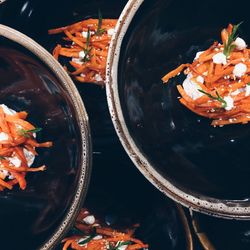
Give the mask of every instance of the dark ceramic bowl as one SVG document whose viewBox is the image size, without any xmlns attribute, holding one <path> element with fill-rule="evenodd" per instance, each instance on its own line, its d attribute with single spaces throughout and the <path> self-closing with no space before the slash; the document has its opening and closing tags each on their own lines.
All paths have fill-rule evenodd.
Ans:
<svg viewBox="0 0 250 250">
<path fill-rule="evenodd" d="M 196 213 L 191 213 L 193 227 L 195 233 L 204 249 L 209 250 L 223 250 L 227 249 L 248 250 L 250 249 L 250 220 L 243 221 L 235 220 L 227 220 L 213 217 Z"/>
<path fill-rule="evenodd" d="M 13 29 L 0 25 L 0 98 L 2 103 L 17 111 L 24 110 L 29 113 L 28 120 L 37 126 L 44 128 L 39 134 L 38 141 L 52 140 L 54 144 L 52 148 L 44 149 L 39 149 L 39 155 L 35 161 L 35 165 L 46 164 L 48 169 L 41 173 L 35 173 L 27 176 L 27 188 L 23 192 L 17 187 L 10 191 L 0 192 L 0 218 L 2 226 L 0 230 L 1 249 L 9 249 L 13 250 L 20 249 L 32 250 L 37 249 L 52 249 L 69 229 L 77 214 L 87 191 L 90 172 L 91 159 L 90 134 L 88 124 L 88 118 L 84 106 L 74 85 L 64 70 L 53 58 L 48 52 L 32 40 Z"/>
<path fill-rule="evenodd" d="M 217 1 L 213 0 L 207 2 L 195 0 L 188 1 L 174 0 L 130 0 L 125 8 L 120 18 L 113 38 L 109 55 L 107 75 L 107 94 L 110 112 L 114 125 L 122 143 L 130 157 L 141 172 L 148 179 L 163 192 L 174 200 L 194 209 L 219 216 L 250 218 L 250 173 L 249 160 L 250 148 L 249 144 L 250 134 L 250 125 L 235 125 L 213 128 L 210 120 L 199 116 L 188 110 L 179 103 L 176 83 L 184 79 L 174 79 L 167 85 L 162 84 L 161 77 L 180 64 L 192 61 L 197 51 L 205 49 L 215 40 L 219 40 L 221 29 L 231 23 L 238 23 L 244 21 L 241 27 L 240 34 L 249 44 L 250 40 L 248 9 L 227 0 Z"/>
</svg>

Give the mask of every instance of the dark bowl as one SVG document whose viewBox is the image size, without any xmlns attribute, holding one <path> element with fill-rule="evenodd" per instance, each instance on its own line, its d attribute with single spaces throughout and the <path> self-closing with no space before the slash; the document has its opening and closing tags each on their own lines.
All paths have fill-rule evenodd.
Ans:
<svg viewBox="0 0 250 250">
<path fill-rule="evenodd" d="M 250 218 L 250 179 L 249 154 L 250 125 L 234 125 L 214 128 L 210 125 L 211 120 L 196 115 L 181 105 L 178 100 L 178 92 L 175 85 L 184 79 L 174 78 L 168 85 L 163 85 L 161 79 L 166 73 L 180 64 L 192 61 L 197 51 L 207 48 L 215 40 L 219 40 L 221 29 L 231 23 L 237 23 L 244 21 L 241 27 L 240 34 L 246 41 L 250 42 L 249 22 L 250 20 L 248 10 L 228 0 L 217 1 L 213 0 L 205 2 L 196 0 L 185 1 L 177 0 L 130 0 L 126 6 L 120 18 L 113 38 L 109 55 L 107 77 L 107 93 L 110 112 L 114 125 L 122 143 L 130 157 L 141 172 L 148 179 L 163 192 L 174 200 L 194 209 L 219 216 Z"/>
<path fill-rule="evenodd" d="M 27 188 L 23 191 L 16 187 L 10 191 L 0 192 L 0 218 L 2 226 L 0 230 L 1 248 L 14 250 L 19 249 L 52 249 L 69 229 L 74 221 L 87 191 L 91 167 L 91 154 L 90 135 L 86 111 L 79 95 L 73 83 L 63 69 L 46 50 L 29 38 L 17 31 L 0 24 L 0 98 L 2 103 L 17 111 L 24 110 L 29 113 L 28 120 L 32 122 L 35 126 L 44 128 L 38 137 L 38 141 L 52 140 L 54 144 L 52 148 L 44 149 L 39 149 L 39 155 L 35 161 L 35 165 L 47 164 L 47 170 L 41 173 L 34 173 L 27 176 Z"/>
<path fill-rule="evenodd" d="M 250 220 L 243 221 L 235 220 L 229 220 L 218 218 L 213 217 L 197 213 L 192 213 L 191 215 L 194 231 L 204 249 L 213 250 L 237 249 L 238 250 L 250 250 Z"/>
</svg>

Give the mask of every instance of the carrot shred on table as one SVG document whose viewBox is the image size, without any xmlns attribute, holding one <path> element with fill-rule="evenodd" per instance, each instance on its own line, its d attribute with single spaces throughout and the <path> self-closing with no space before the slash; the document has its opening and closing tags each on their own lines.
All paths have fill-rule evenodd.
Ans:
<svg viewBox="0 0 250 250">
<path fill-rule="evenodd" d="M 236 25 L 229 24 L 228 27 L 221 31 L 221 37 L 222 45 L 216 40 L 207 50 L 198 52 L 192 63 L 188 63 L 182 64 L 162 77 L 163 83 L 167 83 L 170 79 L 175 77 L 184 71 L 186 78 L 182 85 L 178 84 L 177 89 L 181 97 L 178 101 L 190 110 L 198 115 L 212 119 L 211 126 L 221 126 L 238 123 L 247 124 L 250 120 L 250 59 L 249 50 L 244 40 L 238 37 L 237 30 L 240 24 Z"/>
<path fill-rule="evenodd" d="M 55 59 L 59 60 L 64 57 L 70 58 L 69 64 L 73 69 L 73 71 L 67 70 L 70 75 L 74 79 L 79 82 L 89 82 L 94 83 L 98 85 L 103 86 L 105 82 L 106 66 L 109 45 L 111 40 L 111 35 L 109 31 L 113 30 L 117 22 L 117 19 L 102 19 L 99 15 L 99 19 L 89 19 L 78 22 L 74 24 L 62 27 L 48 30 L 48 34 L 53 35 L 62 33 L 66 36 L 61 39 L 67 43 L 64 45 L 57 44 L 52 53 Z"/>
</svg>

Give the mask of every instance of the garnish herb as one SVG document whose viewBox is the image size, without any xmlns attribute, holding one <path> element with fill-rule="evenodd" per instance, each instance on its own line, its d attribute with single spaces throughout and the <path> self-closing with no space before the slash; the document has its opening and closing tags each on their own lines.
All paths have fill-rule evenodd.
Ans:
<svg viewBox="0 0 250 250">
<path fill-rule="evenodd" d="M 29 130 L 20 129 L 19 131 L 22 136 L 29 138 L 30 137 L 30 133 L 36 133 L 41 131 L 43 129 L 41 128 L 37 128 Z"/>
<path fill-rule="evenodd" d="M 249 86 L 250 86 L 250 82 L 246 84 L 248 85 Z"/>
<path fill-rule="evenodd" d="M 0 156 L 0 160 L 4 160 L 5 158 L 6 157 Z"/>
<path fill-rule="evenodd" d="M 234 50 L 236 46 L 233 43 L 237 37 L 237 31 L 239 27 L 242 23 L 241 21 L 239 24 L 235 25 L 233 25 L 232 33 L 230 34 L 226 43 L 225 45 L 224 43 L 224 48 L 223 52 L 226 57 L 228 57 L 233 50 Z"/>
<path fill-rule="evenodd" d="M 79 245 L 83 245 L 91 241 L 95 236 L 96 235 L 92 235 L 87 238 L 83 240 L 78 242 Z"/>
<path fill-rule="evenodd" d="M 84 50 L 85 55 L 84 56 L 83 61 L 86 62 L 90 61 L 90 54 L 91 48 L 89 48 L 90 42 L 91 32 L 90 34 L 90 29 L 88 29 L 87 33 L 86 44 L 86 48 Z"/>
<path fill-rule="evenodd" d="M 221 97 L 217 91 L 216 92 L 216 97 L 212 95 L 211 94 L 206 92 L 206 91 L 199 89 L 198 89 L 200 92 L 206 95 L 210 98 L 218 101 L 221 102 L 223 108 L 225 108 L 227 105 L 226 101 Z"/>
<path fill-rule="evenodd" d="M 113 245 L 109 244 L 109 249 L 107 250 L 119 250 L 119 247 L 126 245 L 130 245 L 131 243 L 131 241 L 125 241 L 123 242 L 121 241 L 117 243 L 116 246 L 111 246 Z"/>
<path fill-rule="evenodd" d="M 105 29 L 101 29 L 102 25 L 102 15 L 100 11 L 99 9 L 98 16 L 98 24 L 97 31 L 94 33 L 99 36 L 103 34 L 105 31 Z"/>
</svg>

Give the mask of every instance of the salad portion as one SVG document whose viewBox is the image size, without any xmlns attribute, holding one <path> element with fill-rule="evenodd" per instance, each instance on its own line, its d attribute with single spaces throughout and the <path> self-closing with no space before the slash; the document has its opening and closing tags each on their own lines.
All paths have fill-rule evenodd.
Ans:
<svg viewBox="0 0 250 250">
<path fill-rule="evenodd" d="M 176 85 L 181 97 L 179 101 L 190 110 L 198 115 L 212 119 L 211 125 L 216 126 L 221 126 L 229 124 L 241 123 L 244 124 L 250 122 L 250 50 L 245 42 L 242 38 L 238 37 L 237 32 L 240 24 L 236 25 L 229 24 L 227 28 L 224 28 L 221 32 L 221 38 L 222 42 L 215 41 L 207 50 L 198 52 L 195 57 L 192 63 L 183 64 L 165 75 L 161 80 L 166 83 L 172 78 L 178 75 L 183 71 L 186 77 L 182 84 Z"/>
<path fill-rule="evenodd" d="M 61 44 L 57 44 L 53 51 L 53 55 L 57 60 L 62 57 L 66 58 L 70 58 L 69 67 L 63 66 L 73 78 L 79 82 L 91 82 L 99 85 L 103 85 L 105 81 L 106 64 L 109 46 L 117 20 L 115 19 L 102 19 L 101 13 L 99 13 L 99 19 L 87 19 L 68 26 L 49 30 L 48 34 L 55 34 L 64 33 L 65 36 Z"/>
<path fill-rule="evenodd" d="M 140 226 L 137 224 L 132 227 L 122 231 L 120 229 L 119 231 L 114 229 L 109 226 L 105 225 L 97 219 L 96 219 L 94 215 L 89 212 L 86 208 L 82 208 L 77 218 L 74 231 L 77 231 L 73 235 L 66 238 L 62 240 L 63 246 L 63 250 L 74 249 L 79 250 L 83 249 L 90 250 L 136 250 L 146 250 L 149 246 L 138 239 L 134 237 L 135 230 Z"/>
<path fill-rule="evenodd" d="M 34 163 L 35 158 L 38 154 L 36 150 L 37 147 L 51 147 L 53 143 L 49 141 L 42 143 L 38 143 L 35 138 L 37 133 L 41 130 L 41 128 L 37 128 L 27 121 L 26 120 L 28 114 L 25 111 L 17 112 L 9 108 L 5 104 L 0 104 L 0 192 L 7 188 L 8 189 L 12 189 L 14 185 L 18 184 L 21 189 L 24 190 L 27 184 L 25 179 L 27 172 L 32 172 L 43 171 L 46 169 L 46 165 L 40 166 L 35 168 L 30 166 Z"/>
</svg>

